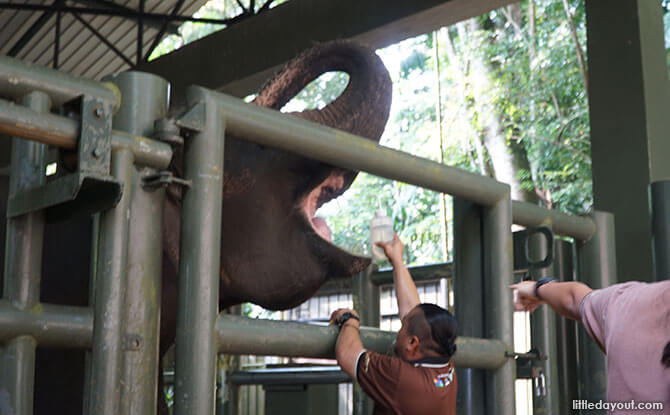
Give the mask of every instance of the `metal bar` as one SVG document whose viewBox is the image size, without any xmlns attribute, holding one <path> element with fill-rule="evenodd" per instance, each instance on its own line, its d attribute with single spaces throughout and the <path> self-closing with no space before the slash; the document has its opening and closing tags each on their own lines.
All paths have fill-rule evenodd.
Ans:
<svg viewBox="0 0 670 415">
<path fill-rule="evenodd" d="M 205 108 L 205 129 L 195 134 L 186 142 L 184 151 L 185 179 L 194 181 L 192 187 L 184 192 L 182 209 L 180 263 L 178 287 L 178 298 L 176 342 L 176 369 L 177 379 L 174 398 L 175 415 L 189 415 L 212 414 L 215 406 L 216 345 L 215 326 L 217 315 L 220 267 L 220 244 L 223 176 L 224 122 L 220 108 L 207 90 L 197 87 L 190 87 L 187 94 L 187 100 L 192 105 L 200 102 Z"/>
<path fill-rule="evenodd" d="M 654 251 L 654 269 L 655 273 L 654 280 L 659 281 L 666 279 L 670 279 L 670 180 L 663 180 L 654 182 L 650 184 L 650 195 L 652 222 L 652 238 Z"/>
<path fill-rule="evenodd" d="M 6 134 L 12 134 L 18 137 L 43 143 L 67 149 L 75 149 L 80 135 L 80 124 L 73 119 L 52 114 L 41 114 L 35 111 L 21 107 L 5 100 L 0 100 L 0 132 Z M 112 131 L 112 150 L 119 150 L 126 147 L 132 151 L 136 163 L 162 169 L 166 169 L 172 158 L 172 150 L 170 145 L 148 138 L 119 131 Z"/>
<path fill-rule="evenodd" d="M 52 107 L 57 107 L 84 94 L 92 96 L 113 104 L 114 110 L 118 109 L 121 98 L 119 91 L 110 85 L 78 77 L 53 69 L 27 63 L 11 57 L 0 57 L 0 94 L 3 98 L 18 99 L 33 91 L 44 91 L 51 99 Z"/>
<path fill-rule="evenodd" d="M 512 205 L 513 223 L 529 227 L 536 227 L 547 221 L 552 222 L 552 231 L 557 234 L 572 237 L 579 240 L 587 241 L 595 234 L 596 230 L 594 221 L 590 217 L 570 215 L 553 210 L 546 209 L 528 202 L 512 201 Z"/>
<path fill-rule="evenodd" d="M 161 41 L 165 33 L 168 26 L 168 22 L 166 19 L 161 25 L 159 30 L 143 58 L 144 61 L 148 61 L 150 56 Z M 177 15 L 183 4 L 185 0 L 178 0 L 175 5 L 170 15 L 171 16 Z"/>
<path fill-rule="evenodd" d="M 513 309 L 512 296 L 508 287 L 513 283 L 512 238 L 511 227 L 512 223 L 511 202 L 509 198 L 497 202 L 494 206 L 483 208 L 483 234 L 485 258 L 484 263 L 485 274 L 484 287 L 484 304 L 486 304 L 485 321 L 486 337 L 500 340 L 511 347 L 514 343 L 513 333 Z M 515 363 L 510 361 L 499 369 L 486 373 L 486 397 L 487 413 L 493 413 L 501 415 L 513 415 L 515 411 L 515 395 L 514 386 L 516 370 Z"/>
<path fill-rule="evenodd" d="M 379 328 L 380 322 L 380 288 L 371 281 L 371 275 L 376 271 L 377 266 L 373 264 L 356 275 L 352 280 L 352 293 L 353 307 L 359 314 L 361 324 L 366 326 Z M 358 383 L 353 384 L 353 415 L 364 415 L 372 413 L 374 403 L 371 398 L 367 396 Z"/>
<path fill-rule="evenodd" d="M 255 319 L 220 313 L 216 326 L 220 353 L 266 355 L 291 357 L 334 358 L 334 348 L 339 331 L 335 326 L 299 323 L 297 322 Z M 456 342 L 457 351 L 454 357 L 454 364 L 458 367 L 471 367 L 489 369 L 498 369 L 510 360 L 513 365 L 513 359 L 506 357 L 505 352 L 512 350 L 498 339 L 485 339 L 459 336 Z M 366 349 L 384 353 L 390 352 L 397 333 L 363 326 L 360 331 L 362 341 Z"/>
<path fill-rule="evenodd" d="M 129 209 L 132 197 L 133 156 L 129 150 L 123 149 L 112 153 L 112 170 L 114 177 L 123 184 L 123 193 L 120 201 L 115 207 L 102 213 L 100 233 L 100 242 L 94 292 L 95 296 L 91 302 L 94 307 L 94 322 L 89 405 L 89 414 L 117 415 L 119 411 L 124 342 L 124 333 L 123 320 L 125 301 L 129 223 Z"/>
<path fill-rule="evenodd" d="M 331 164 L 346 168 L 365 171 L 376 175 L 469 199 L 485 205 L 490 205 L 504 197 L 507 186 L 489 178 L 454 167 L 444 165 L 385 147 L 364 138 L 311 122 L 286 116 L 278 111 L 247 104 L 242 100 L 219 93 L 211 92 L 220 105 L 226 118 L 226 129 L 231 133 L 256 143 L 279 148 Z"/>
<path fill-rule="evenodd" d="M 482 215 L 481 208 L 473 203 L 454 198 L 453 203 L 454 249 L 454 314 L 457 319 L 459 336 L 475 337 L 480 338 L 484 337 L 483 273 L 482 228 Z M 457 413 L 465 415 L 483 415 L 485 411 L 485 398 L 486 394 L 485 379 L 485 373 L 482 369 L 466 368 L 457 368 L 458 386 Z"/>
<path fill-rule="evenodd" d="M 56 16 L 56 23 L 54 29 L 54 39 L 53 62 L 53 69 L 59 69 L 59 57 L 60 47 L 61 25 L 61 19 L 62 15 L 59 11 Z"/>
<path fill-rule="evenodd" d="M 534 362 L 534 366 L 541 369 L 545 386 L 544 390 L 535 390 L 533 397 L 533 413 L 538 415 L 551 414 L 558 414 L 559 408 L 558 374 L 557 357 L 558 357 L 556 339 L 556 317 L 554 311 L 550 309 L 548 305 L 542 305 L 530 315 L 531 331 L 531 346 L 545 355 L 548 359 Z M 547 257 L 548 242 L 541 233 L 529 234 L 528 248 L 531 260 L 536 261 Z M 553 274 L 550 266 L 543 268 L 531 268 L 530 273 L 531 277 L 536 280 Z M 551 228 L 551 223 L 547 221 L 541 225 Z"/>
<path fill-rule="evenodd" d="M 16 57 L 22 50 L 44 26 L 50 19 L 53 15 L 55 11 L 52 6 L 63 2 L 61 1 L 62 0 L 57 0 L 50 6 L 45 6 L 44 12 L 30 27 L 14 45 L 7 54 L 7 56 Z"/>
<path fill-rule="evenodd" d="M 451 278 L 453 273 L 453 263 L 440 263 L 438 264 L 425 265 L 408 267 L 413 279 L 415 282 L 428 281 L 444 278 Z M 393 269 L 383 269 L 375 272 L 369 277 L 372 283 L 378 286 L 390 284 L 393 284 Z"/>
<path fill-rule="evenodd" d="M 230 22 L 239 20 L 239 18 L 216 19 L 210 18 L 197 18 L 190 16 L 177 15 L 173 16 L 164 14 L 143 12 L 139 13 L 135 11 L 116 10 L 96 8 L 89 8 L 65 6 L 58 5 L 50 6 L 22 3 L 14 3 L 0 2 L 0 9 L 28 10 L 33 11 L 53 10 L 62 12 L 71 13 L 90 14 L 130 18 L 135 19 L 140 17 L 148 21 L 162 21 L 166 20 L 178 22 L 193 22 L 215 24 L 229 24 Z"/>
<path fill-rule="evenodd" d="M 132 200 L 130 204 L 130 222 L 127 275 L 128 279 L 125 300 L 125 333 L 129 346 L 124 353 L 124 366 L 121 379 L 121 414 L 155 414 L 158 388 L 159 336 L 159 310 L 161 302 L 162 226 L 162 214 L 165 189 L 146 189 L 142 187 L 142 177 L 157 172 L 149 167 L 134 167 L 132 177 Z M 124 100 L 113 120 L 113 127 L 137 136 L 153 134 L 154 120 L 166 117 L 169 84 L 163 79 L 154 75 L 137 72 L 125 72 L 106 79 L 115 84 L 123 94 Z"/>
<path fill-rule="evenodd" d="M 138 17 L 137 31 L 136 52 L 136 65 L 138 65 L 142 62 L 143 44 L 144 25 L 144 21 L 141 15 L 144 11 L 145 5 L 145 0 L 139 0 L 139 11 L 140 13 Z"/>
<path fill-rule="evenodd" d="M 2 299 L 0 303 L 0 343 L 4 343 L 15 337 L 24 336 L 33 337 L 41 347 L 89 348 L 92 344 L 93 316 L 91 308 L 43 304 L 27 310 L 21 310 L 10 301 Z"/>
<path fill-rule="evenodd" d="M 37 306 L 39 302 L 44 226 L 44 212 L 38 211 L 7 220 L 3 293 L 5 297 L 21 310 L 27 310 Z M 9 394 L 8 403 L 15 413 L 31 415 L 33 411 L 34 374 L 36 340 L 29 336 L 21 336 L 10 340 L 5 345 L 0 360 L 2 371 L 0 375 L 0 390 L 4 389 Z M 10 194 L 44 184 L 46 180 L 45 173 L 47 145 L 22 140 L 15 137 L 12 146 L 11 171 L 9 187 Z M 50 104 L 48 96 L 39 92 L 32 92 L 21 100 L 23 104 L 41 112 L 48 111 Z"/>
<path fill-rule="evenodd" d="M 594 289 L 604 288 L 617 282 L 614 216 L 609 212 L 593 211 L 592 216 L 597 226 L 597 231 L 593 238 L 585 243 L 577 243 L 579 260 L 578 280 L 588 285 Z M 606 399 L 607 372 L 606 356 L 589 337 L 581 325 L 578 331 L 579 359 L 580 399 L 586 399 L 593 400 Z"/>
<path fill-rule="evenodd" d="M 559 388 L 558 393 L 559 407 L 559 415 L 569 415 L 573 413 L 572 402 L 578 399 L 578 383 L 574 379 L 579 379 L 577 369 L 577 329 L 576 322 L 556 314 L 557 363 Z M 561 281 L 574 281 L 573 244 L 556 238 L 554 244 L 554 275 Z"/>
<path fill-rule="evenodd" d="M 137 65 L 120 50 L 96 29 L 85 20 L 77 13 L 72 13 L 73 17 L 78 20 L 78 21 L 104 44 L 118 56 L 123 60 L 132 68 L 133 68 Z"/>
<path fill-rule="evenodd" d="M 318 367 L 314 368 L 306 368 L 302 369 L 290 368 L 264 369 L 240 371 L 235 372 L 230 375 L 230 382 L 239 385 L 283 385 L 306 384 L 332 384 L 352 382 L 352 379 L 338 367 Z"/>
<path fill-rule="evenodd" d="M 101 6 L 107 7 L 113 10 L 122 10 L 129 13 L 134 12 L 134 10 L 130 8 L 123 6 L 119 4 L 114 1 L 100 0 L 73 0 L 74 3 L 79 3 L 84 4 L 93 5 L 94 7 Z M 179 34 L 179 25 L 167 20 L 160 23 L 152 20 L 147 22 L 148 25 L 153 27 L 157 29 L 167 25 L 169 29 L 168 32 L 171 34 Z"/>
</svg>

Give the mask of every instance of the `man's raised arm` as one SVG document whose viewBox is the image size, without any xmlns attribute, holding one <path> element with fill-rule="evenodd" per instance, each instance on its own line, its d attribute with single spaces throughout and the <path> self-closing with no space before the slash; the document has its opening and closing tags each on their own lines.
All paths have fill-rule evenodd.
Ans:
<svg viewBox="0 0 670 415">
<path fill-rule="evenodd" d="M 408 270 L 403 261 L 402 257 L 404 250 L 404 246 L 395 232 L 394 235 L 394 241 L 386 243 L 377 241 L 377 245 L 383 249 L 393 268 L 394 283 L 398 305 L 398 314 L 401 321 L 404 316 L 416 306 L 420 304 L 420 300 L 416 286 Z"/>
</svg>

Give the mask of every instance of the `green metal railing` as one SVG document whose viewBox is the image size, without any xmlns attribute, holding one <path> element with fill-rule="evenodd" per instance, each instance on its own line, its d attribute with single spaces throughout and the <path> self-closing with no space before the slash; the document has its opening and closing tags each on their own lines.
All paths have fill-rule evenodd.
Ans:
<svg viewBox="0 0 670 415">
<path fill-rule="evenodd" d="M 509 187 L 495 180 L 381 146 L 366 139 L 245 103 L 240 100 L 195 86 L 188 90 L 189 111 L 176 122 L 194 133 L 185 141 L 185 179 L 192 183 L 184 192 L 182 212 L 176 354 L 175 414 L 204 414 L 214 412 L 215 360 L 217 352 L 319 357 L 333 357 L 337 333 L 332 327 L 254 320 L 218 314 L 218 291 L 224 135 L 230 133 L 260 144 L 279 148 L 337 166 L 359 170 L 449 194 L 477 204 L 482 212 L 485 325 L 482 338 L 461 337 L 455 358 L 456 365 L 486 369 L 486 406 L 491 414 L 514 414 L 515 361 L 509 354 L 513 343 L 512 300 L 508 287 L 512 282 L 512 222 L 533 227 L 550 219 L 555 232 L 587 242 L 597 231 L 592 219 L 567 215 L 509 200 Z M 170 145 L 151 138 L 153 121 L 166 115 L 166 82 L 152 75 L 133 73 L 100 84 L 2 57 L 0 65 L 0 132 L 29 140 L 63 148 L 80 150 L 97 139 L 84 122 L 45 112 L 84 95 L 101 104 L 93 109 L 93 117 L 104 123 L 117 110 L 113 125 L 107 125 L 109 148 L 91 147 L 94 160 L 111 156 L 111 167 L 96 171 L 96 175 L 123 190 L 119 201 L 104 208 L 97 223 L 92 308 L 40 304 L 34 293 L 40 277 L 31 272 L 13 271 L 22 262 L 10 250 L 6 256 L 5 299 L 0 300 L 0 340 L 4 345 L 0 384 L 10 392 L 13 407 L 32 414 L 32 377 L 35 347 L 64 346 L 91 349 L 86 411 L 91 414 L 141 413 L 153 411 L 156 405 L 157 345 L 158 328 L 156 307 L 160 285 L 160 220 L 147 218 L 162 208 L 163 194 L 149 195 L 140 178 L 165 168 L 173 155 Z M 8 247 L 20 247 L 20 237 L 27 242 L 24 249 L 37 259 L 41 254 L 41 236 L 38 230 L 30 235 L 8 233 Z M 365 346 L 375 350 L 387 350 L 395 334 L 374 329 L 361 330 Z M 10 177 L 19 184 L 36 175 L 27 171 L 34 165 L 43 173 L 43 161 L 19 155 L 13 158 L 28 163 L 21 167 L 13 161 Z M 38 95 L 50 98 L 49 104 L 19 106 L 9 100 Z M 585 262 L 596 268 L 603 258 L 601 251 L 584 249 Z M 151 271 L 145 281 L 132 267 L 148 267 Z M 41 215 L 43 205 L 35 213 L 20 214 L 18 221 Z M 366 276 L 361 276 L 361 287 L 377 286 Z M 143 255 L 129 254 L 129 247 L 142 251 Z M 137 304 L 149 297 L 148 305 Z M 367 296 L 357 302 L 367 303 Z"/>
</svg>

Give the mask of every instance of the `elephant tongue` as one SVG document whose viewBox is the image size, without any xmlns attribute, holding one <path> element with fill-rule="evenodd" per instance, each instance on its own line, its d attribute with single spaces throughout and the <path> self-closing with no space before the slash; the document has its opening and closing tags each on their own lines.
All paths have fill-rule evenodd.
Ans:
<svg viewBox="0 0 670 415">
<path fill-rule="evenodd" d="M 319 217 L 312 217 L 312 223 L 317 233 L 324 239 L 332 242 L 331 232 L 326 222 L 323 218 Z"/>
</svg>

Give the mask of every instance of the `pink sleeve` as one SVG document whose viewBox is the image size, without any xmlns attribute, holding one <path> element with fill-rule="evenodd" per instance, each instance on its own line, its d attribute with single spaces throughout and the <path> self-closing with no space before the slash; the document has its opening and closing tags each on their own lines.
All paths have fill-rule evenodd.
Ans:
<svg viewBox="0 0 670 415">
<path fill-rule="evenodd" d="M 608 324 L 607 313 L 608 307 L 617 290 L 616 285 L 603 289 L 595 290 L 586 295 L 582 300 L 580 307 L 580 315 L 581 321 L 588 334 L 596 343 L 602 351 L 606 353 L 605 343 L 606 345 L 607 322 Z"/>
</svg>

